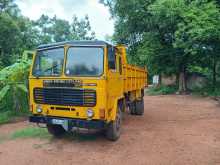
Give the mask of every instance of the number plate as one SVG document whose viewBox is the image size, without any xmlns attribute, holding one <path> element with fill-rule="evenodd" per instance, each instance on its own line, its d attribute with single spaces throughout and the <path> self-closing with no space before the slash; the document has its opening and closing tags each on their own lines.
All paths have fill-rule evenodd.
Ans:
<svg viewBox="0 0 220 165">
<path fill-rule="evenodd" d="M 68 120 L 62 119 L 52 119 L 52 124 L 59 125 L 61 125 L 67 132 L 69 127 L 68 124 Z"/>
<path fill-rule="evenodd" d="M 52 122 L 53 124 L 62 125 L 64 124 L 65 120 L 57 119 L 52 119 Z"/>
</svg>

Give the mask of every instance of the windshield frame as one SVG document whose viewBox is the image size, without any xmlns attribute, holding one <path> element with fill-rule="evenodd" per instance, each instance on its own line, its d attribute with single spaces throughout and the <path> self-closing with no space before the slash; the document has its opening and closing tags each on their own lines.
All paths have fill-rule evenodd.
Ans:
<svg viewBox="0 0 220 165">
<path fill-rule="evenodd" d="M 52 47 L 40 49 L 37 49 L 33 60 L 33 65 L 31 66 L 33 66 L 31 71 L 32 73 L 31 72 L 32 76 L 39 78 L 37 77 L 61 77 L 63 74 L 63 68 L 65 64 L 65 47 L 63 46 L 58 46 L 56 47 Z M 59 75 L 35 75 L 34 72 L 36 64 L 36 60 L 38 55 L 37 53 L 40 51 L 48 50 L 59 49 L 62 48 L 63 50 L 63 62 L 61 67 L 61 71 Z"/>
<path fill-rule="evenodd" d="M 105 58 L 105 47 L 101 46 L 71 46 L 67 48 L 66 53 L 65 62 L 64 75 L 67 77 L 101 77 L 103 76 L 105 71 L 104 69 L 105 65 L 104 66 Z M 67 66 L 68 56 L 68 52 L 70 48 L 75 48 L 73 47 L 80 48 L 98 48 L 102 49 L 103 52 L 102 57 L 103 57 L 102 62 L 102 73 L 98 75 L 67 75 L 66 72 Z"/>
</svg>

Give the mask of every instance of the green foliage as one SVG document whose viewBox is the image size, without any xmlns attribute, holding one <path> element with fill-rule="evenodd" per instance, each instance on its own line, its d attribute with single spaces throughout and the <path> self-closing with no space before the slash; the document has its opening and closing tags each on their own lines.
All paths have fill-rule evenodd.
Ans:
<svg viewBox="0 0 220 165">
<path fill-rule="evenodd" d="M 184 54 L 191 54 L 191 57 L 195 56 L 197 59 L 202 53 L 206 53 L 208 57 L 209 55 L 210 57 L 213 53 L 217 53 L 217 52 L 219 48 L 219 43 L 215 43 L 220 41 L 220 15 L 219 10 L 216 5 L 212 2 L 206 3 L 202 3 L 198 1 L 193 1 L 187 8 L 185 12 L 183 12 L 182 17 L 183 17 L 183 21 L 178 24 L 178 28 L 175 33 L 175 36 L 176 40 L 174 44 L 174 47 L 181 48 L 184 50 Z M 201 58 L 205 58 L 202 55 Z"/>
<path fill-rule="evenodd" d="M 16 17 L 20 14 L 20 11 L 18 7 L 14 2 L 16 0 L 0 0 L 0 14 L 1 12 L 5 12 L 7 13 L 11 16 Z"/>
<path fill-rule="evenodd" d="M 179 78 L 179 90 L 186 90 L 185 87 L 187 74 L 192 71 L 192 68 L 202 68 L 202 72 L 206 75 L 212 78 L 212 88 L 215 90 L 219 74 L 218 68 L 220 59 L 220 8 L 213 1 L 203 0 L 194 0 L 192 1 L 184 0 L 117 0 L 100 0 L 100 2 L 109 7 L 112 14 L 116 21 L 115 26 L 115 31 L 113 39 L 117 42 L 127 44 L 128 46 L 129 58 L 133 63 L 141 65 L 146 65 L 151 74 L 167 75 L 176 74 Z"/>
<path fill-rule="evenodd" d="M 38 30 L 39 28 L 38 34 L 39 38 L 38 39 L 38 44 L 43 44 L 47 43 L 64 41 L 71 40 L 90 40 L 95 39 L 95 34 L 91 29 L 91 28 L 88 15 L 84 17 L 86 18 L 80 20 L 74 15 L 71 23 L 65 20 L 60 19 L 55 16 L 51 18 L 45 15 L 42 15 L 38 20 L 34 22 L 35 25 Z"/>
<path fill-rule="evenodd" d="M 54 41 L 59 42 L 59 41 L 63 41 L 71 39 L 71 28 L 68 21 L 62 20 L 63 19 L 59 19 L 55 17 L 52 19 L 53 23 L 51 30 L 53 31 L 50 31 L 54 34 L 54 38 L 53 36 Z"/>
<path fill-rule="evenodd" d="M 0 118 L 0 124 L 8 123 L 12 118 L 13 117 L 15 116 L 15 113 L 11 111 L 7 111 L 5 112 L 1 112 L 0 115 L 1 113 Z"/>
<path fill-rule="evenodd" d="M 46 128 L 32 127 L 28 127 L 17 131 L 13 133 L 12 132 L 11 139 L 24 138 L 36 138 L 47 139 L 51 137 L 51 136 L 48 132 Z"/>
<path fill-rule="evenodd" d="M 79 20 L 76 16 L 73 16 L 73 20 L 71 22 L 65 21 L 67 20 L 60 19 L 55 16 L 51 18 L 46 15 L 42 15 L 38 20 L 32 21 L 22 15 L 18 7 L 13 0 L 0 0 L 0 61 L 0 69 L 10 65 L 17 61 L 20 57 L 19 55 L 26 49 L 34 49 L 37 45 L 69 40 L 88 40 L 95 39 L 95 33 L 91 29 L 89 18 L 87 15 L 82 19 Z"/>
<path fill-rule="evenodd" d="M 6 13 L 0 13 L 0 50 L 0 60 L 3 65 L 9 65 L 12 61 L 12 53 L 16 51 L 16 49 L 15 45 L 19 42 L 20 42 L 20 37 L 19 39 L 20 32 L 19 28 L 17 24 L 11 17 L 11 16 Z"/>
<path fill-rule="evenodd" d="M 30 114 L 26 111 L 27 112 L 18 112 L 20 113 L 13 111 L 0 111 L 0 125 L 3 124 L 7 123 L 12 122 L 18 117 L 20 118 L 21 117 L 26 117 Z"/>
<path fill-rule="evenodd" d="M 86 15 L 84 19 L 78 20 L 78 19 L 74 14 L 73 19 L 73 20 L 71 24 L 71 38 L 77 40 L 91 40 L 95 39 L 95 32 L 91 31 L 91 28 L 88 15 Z"/>
<path fill-rule="evenodd" d="M 177 91 L 177 87 L 175 86 L 168 86 L 160 85 L 162 86 L 154 87 L 150 87 L 147 92 L 148 95 L 160 95 L 175 94 Z"/>
<path fill-rule="evenodd" d="M 27 53 L 24 53 L 22 59 L 18 62 L 1 70 L 0 73 L 0 112 L 15 111 L 13 112 L 18 114 L 26 111 L 26 113 L 28 108 L 27 99 L 27 86 L 26 88 L 27 79 L 31 62 L 32 61 L 27 59 Z M 30 53 L 32 52 L 27 52 Z"/>
<path fill-rule="evenodd" d="M 193 95 L 206 96 L 220 97 L 220 86 L 218 89 L 217 87 L 215 91 L 211 90 L 213 89 L 211 88 L 207 86 L 207 87 L 200 88 L 196 88 L 191 91 Z"/>
<path fill-rule="evenodd" d="M 4 98 L 7 94 L 10 89 L 10 87 L 11 86 L 7 85 L 3 87 L 0 92 L 0 100 L 3 100 Z"/>
</svg>

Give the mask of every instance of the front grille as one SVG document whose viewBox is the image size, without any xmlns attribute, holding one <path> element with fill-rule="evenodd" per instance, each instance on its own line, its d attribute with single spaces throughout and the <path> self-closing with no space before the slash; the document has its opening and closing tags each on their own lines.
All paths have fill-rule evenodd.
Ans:
<svg viewBox="0 0 220 165">
<path fill-rule="evenodd" d="M 61 88 L 34 88 L 34 97 L 35 103 L 40 104 L 60 105 L 73 106 L 86 106 L 91 107 L 96 105 L 96 91 L 91 89 L 79 89 Z"/>
<path fill-rule="evenodd" d="M 80 80 L 43 80 L 43 87 L 58 87 L 60 88 L 65 87 L 69 88 L 76 87 L 81 87 L 82 85 L 82 81 Z"/>
</svg>

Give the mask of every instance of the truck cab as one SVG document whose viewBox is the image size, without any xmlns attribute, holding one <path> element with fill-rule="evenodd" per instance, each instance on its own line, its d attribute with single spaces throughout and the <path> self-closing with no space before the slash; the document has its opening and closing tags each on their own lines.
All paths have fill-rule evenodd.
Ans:
<svg viewBox="0 0 220 165">
<path fill-rule="evenodd" d="M 119 138 L 121 130 L 122 114 L 125 111 L 129 97 L 141 97 L 143 94 L 143 87 L 140 88 L 139 92 L 135 91 L 134 96 L 130 96 L 133 91 L 125 91 L 125 72 L 124 67 L 127 63 L 124 46 L 114 46 L 102 41 L 69 41 L 52 44 L 40 45 L 35 52 L 29 78 L 30 104 L 30 110 L 32 114 L 29 118 L 30 122 L 41 123 L 46 124 L 49 132 L 55 136 L 59 136 L 68 131 L 71 131 L 73 127 L 87 128 L 104 129 L 106 133 L 106 137 L 111 140 L 116 140 Z"/>
</svg>

